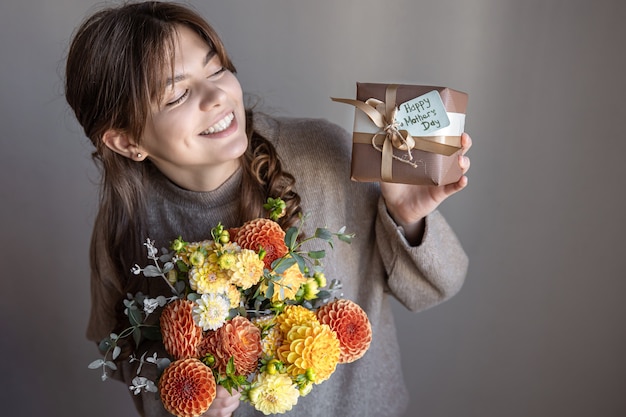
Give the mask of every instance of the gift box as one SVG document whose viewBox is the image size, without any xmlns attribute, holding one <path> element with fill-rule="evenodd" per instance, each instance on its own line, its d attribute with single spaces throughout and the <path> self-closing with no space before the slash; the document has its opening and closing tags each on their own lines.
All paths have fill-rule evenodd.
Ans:
<svg viewBox="0 0 626 417">
<path fill-rule="evenodd" d="M 357 83 L 356 100 L 350 99 L 332 98 L 333 101 L 350 104 L 356 107 L 353 135 L 351 177 L 353 181 L 370 182 L 380 181 L 409 184 L 432 185 L 444 185 L 458 181 L 463 174 L 458 162 L 458 157 L 461 153 L 461 135 L 464 131 L 465 115 L 468 98 L 466 93 L 449 88 L 432 86 L 367 83 Z"/>
</svg>

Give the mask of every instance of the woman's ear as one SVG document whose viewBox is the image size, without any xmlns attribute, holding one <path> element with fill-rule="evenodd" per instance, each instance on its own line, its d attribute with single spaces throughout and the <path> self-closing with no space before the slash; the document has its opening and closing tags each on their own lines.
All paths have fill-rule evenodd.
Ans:
<svg viewBox="0 0 626 417">
<path fill-rule="evenodd" d="M 104 134 L 102 138 L 104 144 L 113 151 L 121 155 L 136 161 L 141 161 L 145 159 L 147 155 L 145 152 L 141 151 L 140 147 L 125 133 L 114 129 L 109 129 Z"/>
</svg>

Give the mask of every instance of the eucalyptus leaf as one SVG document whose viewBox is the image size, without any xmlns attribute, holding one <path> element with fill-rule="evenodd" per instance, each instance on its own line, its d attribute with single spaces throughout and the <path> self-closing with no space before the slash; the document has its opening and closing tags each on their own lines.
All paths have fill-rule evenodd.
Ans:
<svg viewBox="0 0 626 417">
<path fill-rule="evenodd" d="M 178 294 L 182 294 L 184 292 L 185 288 L 185 282 L 183 281 L 177 281 L 175 285 L 175 290 L 176 290 Z"/>
<path fill-rule="evenodd" d="M 103 359 L 97 359 L 90 363 L 88 366 L 89 369 L 97 369 L 101 367 L 105 363 Z"/>
<path fill-rule="evenodd" d="M 330 291 L 322 290 L 317 293 L 317 298 L 322 299 L 329 298 L 331 295 Z"/>
<path fill-rule="evenodd" d="M 149 265 L 144 268 L 142 272 L 143 272 L 144 276 L 149 277 L 161 277 L 162 275 L 162 271 L 161 273 L 160 269 L 153 265 Z"/>
<path fill-rule="evenodd" d="M 163 267 L 163 271 L 162 271 L 164 274 L 170 271 L 174 268 L 174 264 L 171 262 L 166 262 Z"/>
<path fill-rule="evenodd" d="M 113 361 L 114 360 L 118 358 L 120 353 L 121 353 L 121 348 L 119 346 L 115 346 L 113 350 L 112 357 Z"/>
<path fill-rule="evenodd" d="M 106 338 L 99 343 L 99 349 L 101 352 L 105 352 L 110 348 L 111 344 L 111 340 L 108 338 Z"/>
<path fill-rule="evenodd" d="M 113 370 L 117 370 L 117 367 L 114 362 L 110 361 L 106 361 L 105 364 L 105 366 Z"/>
<path fill-rule="evenodd" d="M 159 371 L 160 372 L 161 372 L 167 368 L 171 363 L 171 360 L 167 358 L 159 358 L 156 362 L 157 368 Z"/>
</svg>

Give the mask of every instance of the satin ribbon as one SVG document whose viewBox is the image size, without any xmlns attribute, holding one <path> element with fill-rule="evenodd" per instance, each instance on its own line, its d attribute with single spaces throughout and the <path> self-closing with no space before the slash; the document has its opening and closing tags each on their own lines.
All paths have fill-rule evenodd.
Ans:
<svg viewBox="0 0 626 417">
<path fill-rule="evenodd" d="M 381 164 L 381 180 L 386 181 L 392 181 L 392 171 L 393 159 L 410 165 L 414 168 L 418 166 L 411 153 L 411 148 L 449 156 L 461 148 L 460 137 L 452 136 L 418 137 L 412 137 L 408 131 L 398 129 L 399 123 L 394 119 L 398 110 L 396 103 L 396 95 L 399 85 L 391 84 L 386 87 L 384 102 L 374 98 L 370 98 L 364 102 L 352 99 L 335 98 L 331 97 L 333 101 L 352 105 L 365 113 L 369 118 L 380 130 L 373 135 L 364 133 L 354 132 L 354 142 L 359 143 L 371 142 L 373 148 L 382 153 Z M 393 148 L 406 151 L 406 155 L 401 157 L 394 154 Z M 382 149 L 379 138 L 384 135 Z"/>
</svg>

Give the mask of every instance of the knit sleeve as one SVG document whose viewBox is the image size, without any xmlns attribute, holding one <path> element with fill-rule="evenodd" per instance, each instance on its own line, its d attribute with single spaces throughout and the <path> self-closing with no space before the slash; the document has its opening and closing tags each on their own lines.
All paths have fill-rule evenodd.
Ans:
<svg viewBox="0 0 626 417">
<path fill-rule="evenodd" d="M 376 222 L 377 241 L 383 262 L 388 275 L 388 286 L 396 298 L 407 308 L 412 311 L 421 311 L 436 305 L 450 298 L 458 292 L 463 284 L 468 269 L 468 258 L 456 236 L 440 212 L 434 211 L 425 218 L 425 229 L 422 242 L 417 246 L 410 246 L 404 237 L 402 228 L 396 225 L 388 213 L 384 201 L 380 197 L 378 205 L 378 214 Z"/>
</svg>

